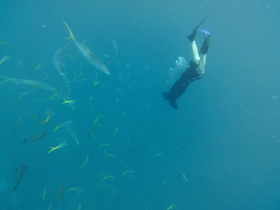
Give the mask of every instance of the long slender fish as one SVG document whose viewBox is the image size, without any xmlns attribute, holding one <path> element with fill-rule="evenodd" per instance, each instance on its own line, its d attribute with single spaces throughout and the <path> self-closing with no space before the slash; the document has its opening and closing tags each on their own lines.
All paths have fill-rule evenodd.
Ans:
<svg viewBox="0 0 280 210">
<path fill-rule="evenodd" d="M 57 93 L 58 91 L 57 89 L 47 84 L 45 84 L 41 82 L 32 80 L 22 79 L 11 78 L 2 76 L 0 76 L 2 78 L 7 79 L 1 82 L 0 83 L 5 83 L 3 82 L 11 81 L 15 83 L 16 84 L 28 85 L 33 87 L 42 89 L 50 91 L 55 92 Z"/>
<path fill-rule="evenodd" d="M 63 194 L 65 190 L 64 189 L 64 185 L 62 185 L 58 191 L 54 202 L 50 204 L 49 209 L 48 207 L 49 210 L 52 209 L 53 206 L 59 201 Z"/>
<path fill-rule="evenodd" d="M 19 168 L 14 171 L 17 172 L 17 182 L 15 188 L 14 186 L 14 190 L 16 190 L 23 176 L 24 172 L 27 167 L 26 167 L 22 164 L 18 167 Z"/>
<path fill-rule="evenodd" d="M 66 125 L 66 129 L 76 142 L 77 146 L 78 146 L 80 142 L 79 141 L 74 131 L 72 126 L 70 125 Z"/>
<path fill-rule="evenodd" d="M 62 47 L 60 48 L 55 52 L 53 62 L 52 62 L 59 73 L 60 75 L 64 75 L 64 63 L 62 61 L 62 52 L 64 48 L 65 47 Z"/>
<path fill-rule="evenodd" d="M 114 39 L 113 42 L 113 47 L 116 53 L 116 57 L 118 53 L 118 45 L 116 41 Z"/>
<path fill-rule="evenodd" d="M 9 56 L 4 56 L 0 61 L 0 65 L 4 62 L 11 59 L 10 58 Z"/>
<path fill-rule="evenodd" d="M 70 119 L 69 121 L 65 121 L 65 122 L 58 126 L 54 126 L 56 127 L 52 130 L 55 131 L 59 128 L 65 126 L 66 126 L 72 123 L 72 122 Z"/>
<path fill-rule="evenodd" d="M 28 141 L 33 141 L 38 140 L 44 137 L 47 133 L 47 131 L 43 131 L 45 132 L 42 132 L 38 134 L 33 137 L 28 139 L 28 138 L 25 139 L 23 143 L 27 142 Z"/>
<path fill-rule="evenodd" d="M 43 125 L 49 121 L 54 114 L 53 115 L 53 111 L 48 108 L 46 110 L 47 114 L 47 118 L 43 121 L 39 123 L 39 124 Z"/>
<path fill-rule="evenodd" d="M 59 149 L 65 146 L 67 142 L 67 140 L 65 140 L 65 141 L 59 144 L 58 146 L 54 147 L 50 147 L 50 149 L 48 153 L 46 154 L 48 154 L 54 151 L 55 150 Z"/>
<path fill-rule="evenodd" d="M 82 164 L 78 170 L 80 170 L 86 166 L 88 162 L 89 158 L 89 156 L 87 154 L 85 162 Z"/>
<path fill-rule="evenodd" d="M 13 131 L 18 127 L 21 122 L 22 118 L 22 116 L 20 116 L 17 120 L 16 125 L 12 128 L 12 132 Z"/>
<path fill-rule="evenodd" d="M 69 82 L 65 74 L 63 74 L 63 84 L 65 97 L 68 99 L 70 97 L 70 93 Z"/>
<path fill-rule="evenodd" d="M 74 36 L 70 28 L 67 23 L 63 20 L 64 23 L 68 30 L 70 35 L 69 38 L 71 38 L 75 44 L 78 49 L 84 57 L 89 63 L 93 65 L 98 69 L 107 74 L 111 74 L 110 73 L 107 67 L 98 59 L 94 53 L 90 51 L 90 49 L 79 42 Z"/>
</svg>

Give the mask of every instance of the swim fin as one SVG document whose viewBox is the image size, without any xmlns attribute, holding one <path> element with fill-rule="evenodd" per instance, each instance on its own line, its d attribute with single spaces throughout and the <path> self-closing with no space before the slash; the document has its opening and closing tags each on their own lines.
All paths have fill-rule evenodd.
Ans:
<svg viewBox="0 0 280 210">
<path fill-rule="evenodd" d="M 195 40 L 195 38 L 197 30 L 200 26 L 209 16 L 210 15 L 207 16 L 200 21 L 196 26 L 190 33 L 188 36 L 189 41 L 191 42 Z"/>
</svg>

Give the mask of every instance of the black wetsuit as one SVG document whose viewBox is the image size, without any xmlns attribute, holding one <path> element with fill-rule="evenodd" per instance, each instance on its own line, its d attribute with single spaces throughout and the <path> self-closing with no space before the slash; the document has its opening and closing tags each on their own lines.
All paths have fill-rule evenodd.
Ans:
<svg viewBox="0 0 280 210">
<path fill-rule="evenodd" d="M 200 79 L 203 77 L 201 75 L 197 73 L 196 69 L 197 69 L 198 64 L 192 61 L 191 60 L 189 66 L 181 76 L 173 85 L 169 91 L 170 92 L 163 92 L 162 95 L 165 100 L 169 100 L 170 105 L 175 109 L 179 109 L 178 108 L 176 101 L 186 90 L 187 86 L 192 82 L 196 80 Z"/>
</svg>

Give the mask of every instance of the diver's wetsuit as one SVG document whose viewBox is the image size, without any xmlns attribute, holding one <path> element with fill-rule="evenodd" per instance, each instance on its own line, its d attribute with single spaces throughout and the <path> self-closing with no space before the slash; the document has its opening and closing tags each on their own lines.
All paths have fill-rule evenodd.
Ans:
<svg viewBox="0 0 280 210">
<path fill-rule="evenodd" d="M 195 62 L 191 61 L 190 62 L 189 66 L 184 73 L 182 73 L 181 77 L 175 82 L 171 88 L 168 93 L 164 92 L 163 91 L 162 95 L 165 100 L 169 100 L 170 105 L 175 109 L 179 109 L 178 108 L 176 101 L 186 90 L 187 86 L 192 82 L 194 81 L 202 78 L 202 75 L 198 74 L 196 70 L 198 65 Z"/>
<path fill-rule="evenodd" d="M 198 29 L 201 24 L 207 19 L 207 17 L 203 19 L 197 24 L 197 26 L 191 32 L 188 37 L 189 40 L 191 44 L 192 52 L 193 56 L 193 60 L 191 60 L 189 66 L 181 76 L 173 85 L 169 91 L 170 92 L 162 92 L 162 95 L 165 100 L 168 100 L 170 104 L 174 109 L 178 109 L 178 106 L 176 100 L 185 92 L 188 85 L 192 82 L 196 80 L 201 79 L 203 74 L 204 74 L 204 70 L 206 61 L 206 55 L 208 51 L 210 38 L 210 32 L 206 30 L 200 30 Z M 201 54 L 201 58 L 200 58 L 197 47 L 195 41 L 195 36 L 197 31 L 203 32 L 205 34 L 205 38 L 201 48 L 200 51 Z"/>
</svg>

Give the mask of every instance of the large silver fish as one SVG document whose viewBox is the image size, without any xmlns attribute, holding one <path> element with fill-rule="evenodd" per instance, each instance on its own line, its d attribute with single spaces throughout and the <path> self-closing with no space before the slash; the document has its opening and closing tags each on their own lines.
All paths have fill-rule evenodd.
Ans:
<svg viewBox="0 0 280 210">
<path fill-rule="evenodd" d="M 60 75 L 64 75 L 64 63 L 62 61 L 62 52 L 64 48 L 63 46 L 62 48 L 60 48 L 55 52 L 53 62 L 52 62 L 59 73 Z"/>
<path fill-rule="evenodd" d="M 66 26 L 68 30 L 70 35 L 69 38 L 72 39 L 78 49 L 84 57 L 89 63 L 93 65 L 98 69 L 107 74 L 111 74 L 110 73 L 107 67 L 96 57 L 94 53 L 90 51 L 90 49 L 79 42 L 74 36 L 72 32 L 67 23 L 63 20 L 63 21 Z"/>
<path fill-rule="evenodd" d="M 5 78 L 7 80 L 2 81 L 1 83 L 9 81 L 15 82 L 13 83 L 17 84 L 28 85 L 35 88 L 38 88 L 50 91 L 55 92 L 57 93 L 58 91 L 57 89 L 47 84 L 45 84 L 41 82 L 32 80 L 22 79 L 11 78 L 2 76 L 0 76 L 1 78 Z"/>
</svg>

